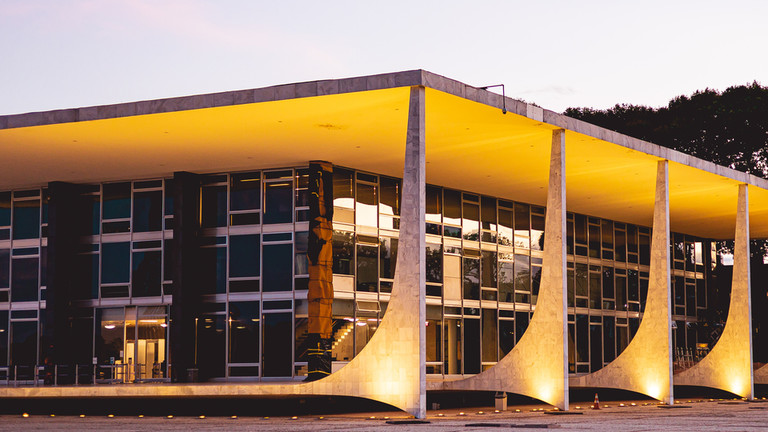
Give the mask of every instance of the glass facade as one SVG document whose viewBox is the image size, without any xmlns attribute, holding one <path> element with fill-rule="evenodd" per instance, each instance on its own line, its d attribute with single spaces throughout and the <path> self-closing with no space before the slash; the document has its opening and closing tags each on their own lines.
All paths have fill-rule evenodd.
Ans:
<svg viewBox="0 0 768 432">
<path fill-rule="evenodd" d="M 309 175 L 303 167 L 201 176 L 199 224 L 200 309 L 195 326 L 195 359 L 202 380 L 300 379 L 307 374 L 307 322 Z M 81 215 L 71 298 L 72 343 L 77 363 L 99 363 L 96 379 L 133 381 L 168 379 L 173 361 L 170 350 L 170 309 L 172 305 L 174 210 L 172 178 L 85 185 L 76 203 Z M 428 184 L 426 193 L 427 373 L 435 375 L 476 374 L 492 366 L 513 348 L 526 330 L 537 301 L 541 278 L 545 208 Z M 651 229 L 579 214 L 567 213 L 569 370 L 573 373 L 593 372 L 616 358 L 635 335 L 643 312 L 648 286 Z M 400 179 L 334 166 L 333 276 L 334 286 L 332 359 L 335 369 L 352 359 L 373 336 L 388 305 L 394 280 L 400 220 Z M 46 188 L 0 193 L 0 370 L 46 364 L 45 318 L 48 203 Z M 674 233 L 672 244 L 674 341 L 677 347 L 693 348 L 704 340 L 698 327 L 700 313 L 707 308 L 708 280 L 713 264 L 711 241 Z"/>
</svg>

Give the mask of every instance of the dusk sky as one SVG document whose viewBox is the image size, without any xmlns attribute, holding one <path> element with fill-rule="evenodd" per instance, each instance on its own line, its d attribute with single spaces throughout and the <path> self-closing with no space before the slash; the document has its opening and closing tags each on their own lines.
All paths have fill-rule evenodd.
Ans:
<svg viewBox="0 0 768 432">
<path fill-rule="evenodd" d="M 0 0 L 0 115 L 243 89 L 293 82 L 364 75 L 421 68 L 477 86 L 505 83 L 507 95 L 557 111 L 573 106 L 604 108 L 620 103 L 662 106 L 675 96 L 710 87 L 718 90 L 755 81 L 768 85 L 768 2 L 757 0 L 705 1 L 490 1 L 321 1 L 91 0 Z"/>
</svg>

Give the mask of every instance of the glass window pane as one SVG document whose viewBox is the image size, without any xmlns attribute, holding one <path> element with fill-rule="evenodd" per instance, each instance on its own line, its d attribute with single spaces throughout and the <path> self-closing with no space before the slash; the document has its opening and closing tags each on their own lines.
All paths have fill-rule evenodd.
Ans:
<svg viewBox="0 0 768 432">
<path fill-rule="evenodd" d="M 334 206 L 347 208 L 351 209 L 354 208 L 353 179 L 353 172 L 342 168 L 334 167 L 333 176 L 333 190 Z"/>
<path fill-rule="evenodd" d="M 444 374 L 461 374 L 462 352 L 461 348 L 462 334 L 461 320 L 454 318 L 444 320 L 444 345 L 445 349 L 444 362 Z"/>
<path fill-rule="evenodd" d="M 479 264 L 480 260 L 472 258 L 463 257 L 463 288 L 464 298 L 467 299 L 479 300 L 480 298 Z"/>
<path fill-rule="evenodd" d="M 603 358 L 606 363 L 613 361 L 615 357 L 616 340 L 615 329 L 615 318 L 610 316 L 603 316 L 603 338 L 604 356 Z"/>
<path fill-rule="evenodd" d="M 500 245 L 511 246 L 514 244 L 514 237 L 513 214 L 512 210 L 500 209 L 498 211 L 499 216 L 498 233 L 498 242 Z"/>
<path fill-rule="evenodd" d="M 545 218 L 542 214 L 531 214 L 531 248 L 534 250 L 543 250 L 544 246 L 544 240 Z"/>
<path fill-rule="evenodd" d="M 589 300 L 590 308 L 597 309 L 601 309 L 602 305 L 601 292 L 602 294 L 601 279 L 601 274 L 599 273 L 589 272 L 589 278 L 590 298 Z"/>
<path fill-rule="evenodd" d="M 130 218 L 131 208 L 131 183 L 112 183 L 103 185 L 103 219 L 113 219 Z"/>
<path fill-rule="evenodd" d="M 0 311 L 0 366 L 8 366 L 8 341 L 9 333 L 8 329 L 9 319 L 9 311 Z"/>
<path fill-rule="evenodd" d="M 11 192 L 2 192 L 0 195 L 0 226 L 11 226 Z"/>
<path fill-rule="evenodd" d="M 14 203 L 13 218 L 13 239 L 25 239 L 38 238 L 40 230 L 40 202 L 37 200 L 29 201 L 17 201 Z"/>
<path fill-rule="evenodd" d="M 426 282 L 442 283 L 443 261 L 442 245 L 438 244 L 432 244 L 428 243 L 426 246 Z"/>
<path fill-rule="evenodd" d="M 461 225 L 461 196 L 460 192 L 447 189 L 443 189 L 444 197 L 444 223 L 456 225 Z"/>
<path fill-rule="evenodd" d="M 229 239 L 230 243 L 229 248 L 229 277 L 255 277 L 260 275 L 260 239 L 257 233 L 252 235 L 232 235 Z"/>
<path fill-rule="evenodd" d="M 576 315 L 576 354 L 577 352 L 576 362 L 585 363 L 589 361 L 589 326 L 588 315 L 578 314 L 580 315 Z"/>
<path fill-rule="evenodd" d="M 260 209 L 261 199 L 261 184 L 259 171 L 252 173 L 240 173 L 231 175 L 230 206 L 230 210 L 256 210 Z"/>
<path fill-rule="evenodd" d="M 354 259 L 354 233 L 339 231 L 334 231 L 333 236 L 333 243 L 332 247 L 333 257 L 333 273 L 340 274 L 352 275 L 354 269 L 353 265 Z"/>
<path fill-rule="evenodd" d="M 10 281 L 9 274 L 10 276 L 10 250 L 6 249 L 0 249 L 0 288 L 8 288 Z"/>
<path fill-rule="evenodd" d="M 482 251 L 481 255 L 482 259 L 481 267 L 482 283 L 482 287 L 490 287 L 497 288 L 497 256 L 496 252 L 488 251 Z"/>
<path fill-rule="evenodd" d="M 378 199 L 376 186 L 363 183 L 357 183 L 357 193 L 356 198 L 357 204 L 355 214 L 355 220 L 357 225 L 362 225 L 376 227 L 378 218 Z"/>
<path fill-rule="evenodd" d="M 251 301 L 247 302 L 229 302 L 230 329 L 229 336 L 229 363 L 257 363 L 259 360 L 259 334 L 260 310 L 258 301 Z"/>
<path fill-rule="evenodd" d="M 215 377 L 223 377 L 225 374 L 226 350 L 226 315 L 203 315 L 198 321 L 198 331 L 197 348 L 200 379 L 204 380 Z"/>
<path fill-rule="evenodd" d="M 434 186 L 427 186 L 426 191 L 426 202 L 425 206 L 426 220 L 427 222 L 440 223 L 442 222 L 441 214 L 442 210 L 442 189 Z M 384 199 L 384 186 L 382 182 L 382 202 Z"/>
<path fill-rule="evenodd" d="M 293 326 L 293 319 L 291 313 L 269 313 L 263 315 L 263 351 L 262 366 L 263 376 L 268 377 L 289 377 L 292 375 L 293 365 L 292 355 L 293 347 L 293 340 L 292 336 Z"/>
<path fill-rule="evenodd" d="M 21 322 L 11 322 L 11 365 L 30 366 L 37 364 L 37 344 L 38 321 L 25 321 Z"/>
<path fill-rule="evenodd" d="M 262 288 L 264 292 L 277 291 L 291 291 L 293 278 L 293 244 L 271 244 L 263 246 L 263 265 Z"/>
<path fill-rule="evenodd" d="M 200 249 L 201 278 L 202 292 L 204 294 L 224 293 L 226 289 L 227 251 L 225 247 L 208 247 Z"/>
<path fill-rule="evenodd" d="M 498 360 L 497 351 L 497 311 L 494 309 L 482 309 L 482 362 L 495 362 Z"/>
<path fill-rule="evenodd" d="M 479 205 L 465 202 L 463 205 L 463 213 L 462 224 L 463 238 L 467 240 L 479 241 Z"/>
<path fill-rule="evenodd" d="M 266 224 L 283 223 L 289 223 L 293 221 L 293 185 L 291 181 L 286 182 L 270 183 L 265 183 L 265 207 L 263 211 L 263 222 Z"/>
<path fill-rule="evenodd" d="M 357 286 L 356 291 L 376 292 L 378 289 L 378 250 L 377 246 L 357 245 L 357 258 L 356 262 L 357 268 L 356 274 Z"/>
<path fill-rule="evenodd" d="M 499 326 L 498 330 L 499 334 L 499 358 L 502 358 L 509 353 L 515 344 L 514 329 L 514 320 L 499 320 Z"/>
<path fill-rule="evenodd" d="M 476 319 L 464 318 L 464 374 L 475 374 L 481 372 L 480 351 L 480 320 Z"/>
<path fill-rule="evenodd" d="M 529 216 L 529 206 L 527 205 L 515 203 L 514 207 L 515 237 L 515 247 L 519 248 L 530 249 L 530 235 L 529 231 L 530 227 Z"/>
<path fill-rule="evenodd" d="M 447 300 L 459 301 L 462 296 L 462 279 L 461 272 L 462 268 L 461 257 L 454 255 L 445 255 L 444 257 L 444 299 Z"/>
<path fill-rule="evenodd" d="M 118 243 L 106 243 L 102 244 L 102 257 L 101 280 L 102 284 L 115 283 L 125 283 L 129 282 L 130 270 L 130 243 L 126 242 Z"/>
<path fill-rule="evenodd" d="M 23 259 L 12 259 L 12 266 L 11 301 L 38 301 L 38 295 L 39 282 L 38 275 L 38 258 L 27 258 Z"/>
<path fill-rule="evenodd" d="M 400 180 L 384 177 L 380 177 L 380 203 L 379 210 L 382 214 L 395 215 L 400 215 Z"/>
<path fill-rule="evenodd" d="M 530 258 L 526 255 L 517 255 L 516 253 L 514 262 L 515 274 L 515 288 L 516 292 L 530 293 Z"/>
<path fill-rule="evenodd" d="M 499 301 L 506 302 L 513 302 L 514 272 L 514 264 L 510 261 L 499 261 L 498 265 L 499 267 Z"/>
<path fill-rule="evenodd" d="M 139 232 L 158 231 L 162 230 L 162 220 L 163 216 L 162 205 L 162 191 L 150 191 L 148 192 L 138 192 L 134 194 L 133 209 L 133 232 Z"/>
<path fill-rule="evenodd" d="M 202 188 L 202 214 L 201 227 L 206 228 L 221 227 L 227 225 L 227 212 L 226 208 L 227 198 L 227 186 L 208 186 Z"/>
<path fill-rule="evenodd" d="M 602 368 L 603 363 L 602 356 L 602 325 L 590 325 L 590 368 L 592 372 L 594 372 Z"/>
<path fill-rule="evenodd" d="M 381 278 L 386 278 L 390 279 L 394 278 L 395 272 L 398 240 L 395 238 L 390 238 L 382 237 L 380 240 L 380 266 Z M 336 246 L 334 243 L 334 249 Z"/>
<path fill-rule="evenodd" d="M 481 199 L 481 203 L 482 209 L 481 213 L 482 217 L 482 229 L 496 231 L 497 229 L 496 225 L 497 221 L 496 206 L 496 199 L 488 197 L 483 196 Z"/>
<path fill-rule="evenodd" d="M 133 296 L 157 296 L 161 295 L 161 251 L 149 251 L 145 252 L 133 252 L 132 293 Z"/>
</svg>

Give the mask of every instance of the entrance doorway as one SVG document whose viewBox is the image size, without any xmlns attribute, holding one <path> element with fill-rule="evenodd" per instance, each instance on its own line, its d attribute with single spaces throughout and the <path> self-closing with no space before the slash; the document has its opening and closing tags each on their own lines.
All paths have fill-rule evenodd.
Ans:
<svg viewBox="0 0 768 432">
<path fill-rule="evenodd" d="M 167 364 L 168 336 L 167 306 L 128 306 L 128 307 L 97 309 L 96 356 L 99 367 L 99 378 L 109 379 L 126 382 L 160 380 L 166 380 L 168 376 Z"/>
</svg>

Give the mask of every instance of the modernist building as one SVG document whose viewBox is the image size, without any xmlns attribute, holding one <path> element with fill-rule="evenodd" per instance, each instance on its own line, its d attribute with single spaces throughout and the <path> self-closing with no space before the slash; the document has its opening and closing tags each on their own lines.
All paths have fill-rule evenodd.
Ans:
<svg viewBox="0 0 768 432">
<path fill-rule="evenodd" d="M 0 117 L 0 380 L 17 385 L 0 390 L 0 397 L 50 395 L 46 385 L 32 393 L 20 384 L 80 384 L 55 395 L 106 396 L 115 386 L 81 385 L 108 381 L 160 383 L 120 387 L 122 394 L 202 394 L 215 387 L 217 394 L 346 394 L 382 400 L 423 417 L 427 389 L 500 390 L 528 394 L 567 410 L 568 385 L 625 388 L 672 403 L 672 382 L 713 386 L 751 398 L 753 385 L 749 304 L 748 238 L 768 237 L 768 182 L 421 70 L 383 75 L 292 84 L 252 90 Z M 322 192 L 333 209 L 329 235 L 333 289 L 328 301 L 331 377 L 304 385 L 315 346 L 310 276 L 316 199 Z M 736 240 L 733 293 L 726 330 L 713 351 L 696 325 L 706 309 L 717 240 Z M 673 377 L 677 348 L 705 359 Z M 218 381 L 212 388 L 171 382 Z"/>
</svg>

